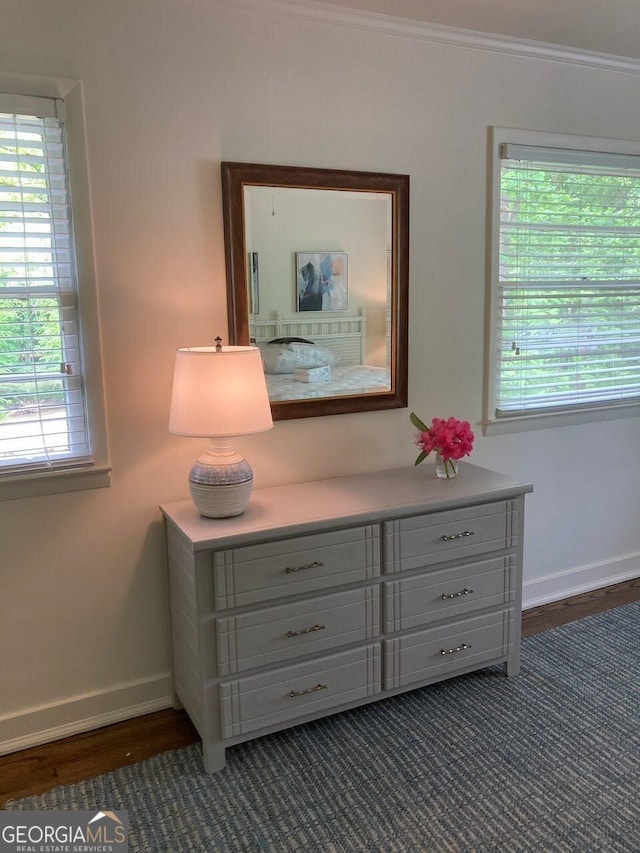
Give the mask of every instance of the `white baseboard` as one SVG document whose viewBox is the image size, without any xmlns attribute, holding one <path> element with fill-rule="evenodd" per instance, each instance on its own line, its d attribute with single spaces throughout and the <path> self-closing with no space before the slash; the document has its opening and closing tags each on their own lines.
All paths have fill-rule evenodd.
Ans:
<svg viewBox="0 0 640 853">
<path fill-rule="evenodd" d="M 0 717 L 0 755 L 28 748 L 167 708 L 172 706 L 171 679 L 169 673 L 119 686 L 113 689 L 80 695 L 61 702 L 26 709 Z"/>
<path fill-rule="evenodd" d="M 640 577 L 640 551 L 614 560 L 591 564 L 523 582 L 523 611 L 538 606 Z"/>
</svg>

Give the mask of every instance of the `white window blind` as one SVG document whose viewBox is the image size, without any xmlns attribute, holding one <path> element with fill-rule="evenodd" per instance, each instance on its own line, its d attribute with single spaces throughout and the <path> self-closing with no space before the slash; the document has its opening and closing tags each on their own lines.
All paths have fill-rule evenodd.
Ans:
<svg viewBox="0 0 640 853">
<path fill-rule="evenodd" d="M 508 144 L 501 147 L 499 234 L 498 364 L 496 374 L 496 417 L 640 403 L 640 156 Z"/>
<path fill-rule="evenodd" d="M 91 461 L 79 340 L 75 271 L 61 101 L 0 95 L 0 475 L 91 465 Z"/>
</svg>

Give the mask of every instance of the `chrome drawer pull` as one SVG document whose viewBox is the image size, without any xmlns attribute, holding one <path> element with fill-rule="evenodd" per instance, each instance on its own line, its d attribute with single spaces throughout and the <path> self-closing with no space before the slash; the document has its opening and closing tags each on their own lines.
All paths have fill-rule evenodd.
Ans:
<svg viewBox="0 0 640 853">
<path fill-rule="evenodd" d="M 306 570 L 318 567 L 323 567 L 324 563 L 320 561 L 314 561 L 314 562 L 304 565 L 296 567 L 286 567 L 284 571 L 287 573 L 292 573 L 304 570 Z"/>
<path fill-rule="evenodd" d="M 442 535 L 442 541 L 449 541 L 471 536 L 475 535 L 475 531 L 466 530 L 460 533 L 452 535 Z"/>
<path fill-rule="evenodd" d="M 327 689 L 328 685 L 319 683 L 315 686 L 304 690 L 296 691 L 290 691 L 289 695 L 291 699 L 292 698 L 305 695 L 322 690 Z"/>
<path fill-rule="evenodd" d="M 325 629 L 325 625 L 317 624 L 313 626 L 302 630 L 294 631 L 288 631 L 286 636 L 289 638 L 302 635 L 307 634 Z"/>
<path fill-rule="evenodd" d="M 465 650 L 470 649 L 473 647 L 469 644 L 464 643 L 459 646 L 455 648 L 447 650 L 441 649 L 440 655 L 447 655 L 456 653 Z"/>
<path fill-rule="evenodd" d="M 448 594 L 443 593 L 441 596 L 441 599 L 444 600 L 454 599 L 458 597 L 465 596 L 473 593 L 473 590 L 465 588 L 462 590 L 454 593 Z"/>
</svg>

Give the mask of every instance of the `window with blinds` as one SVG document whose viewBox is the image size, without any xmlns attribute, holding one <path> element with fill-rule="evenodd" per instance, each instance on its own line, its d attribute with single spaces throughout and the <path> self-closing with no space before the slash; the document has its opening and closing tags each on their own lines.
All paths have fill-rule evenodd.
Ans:
<svg viewBox="0 0 640 853">
<path fill-rule="evenodd" d="M 0 475 L 83 466 L 92 463 L 88 431 L 80 349 L 69 192 L 65 154 L 62 101 L 39 98 L 18 98 L 0 95 Z"/>
<path fill-rule="evenodd" d="M 640 402 L 640 156 L 504 143 L 500 147 L 499 222 L 498 290 L 494 304 L 497 323 L 494 401 L 496 418 L 625 405 Z"/>
</svg>

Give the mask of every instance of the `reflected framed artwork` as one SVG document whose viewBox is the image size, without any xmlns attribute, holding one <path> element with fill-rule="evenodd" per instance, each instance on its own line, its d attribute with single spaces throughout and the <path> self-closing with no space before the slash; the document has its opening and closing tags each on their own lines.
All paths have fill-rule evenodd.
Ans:
<svg viewBox="0 0 640 853">
<path fill-rule="evenodd" d="M 341 311 L 348 309 L 348 252 L 296 252 L 296 303 L 298 312 Z"/>
</svg>

